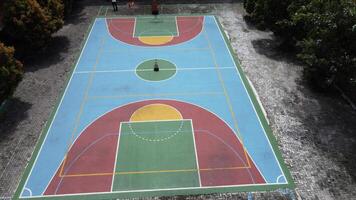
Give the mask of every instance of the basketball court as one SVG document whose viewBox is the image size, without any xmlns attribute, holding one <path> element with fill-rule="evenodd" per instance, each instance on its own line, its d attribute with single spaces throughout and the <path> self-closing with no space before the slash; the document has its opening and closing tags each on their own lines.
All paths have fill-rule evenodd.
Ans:
<svg viewBox="0 0 356 200">
<path fill-rule="evenodd" d="M 33 155 L 15 194 L 15 199 L 100 199 L 179 195 L 272 190 L 280 188 L 292 188 L 294 184 L 279 151 L 266 119 L 252 89 L 232 53 L 231 47 L 217 19 L 213 16 L 183 16 L 161 15 L 156 18 L 149 16 L 97 18 L 93 23 L 85 44 L 61 99 L 42 133 Z"/>
</svg>

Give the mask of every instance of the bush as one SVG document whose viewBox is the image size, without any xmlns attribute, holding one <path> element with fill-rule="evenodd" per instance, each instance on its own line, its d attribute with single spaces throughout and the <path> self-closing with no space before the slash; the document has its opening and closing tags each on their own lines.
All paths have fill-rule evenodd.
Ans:
<svg viewBox="0 0 356 200">
<path fill-rule="evenodd" d="M 12 94 L 19 81 L 21 80 L 23 72 L 22 64 L 14 58 L 14 53 L 15 51 L 13 47 L 7 47 L 2 43 L 0 41 L 0 104 L 8 97 Z"/>
<path fill-rule="evenodd" d="M 353 27 L 356 23 L 356 8 L 355 3 L 352 8 L 352 2 L 347 0 L 335 1 L 330 1 L 322 2 L 318 0 L 313 0 L 302 9 L 299 9 L 292 19 L 294 23 L 302 23 L 306 24 L 305 33 L 305 37 L 301 40 L 297 42 L 297 46 L 300 47 L 300 52 L 297 56 L 304 61 L 308 66 L 305 71 L 307 76 L 312 78 L 322 75 L 319 86 L 326 87 L 335 84 L 349 82 L 352 78 L 356 78 L 356 30 L 353 30 Z"/>
<path fill-rule="evenodd" d="M 355 86 L 356 74 L 356 3 L 352 0 L 252 0 L 245 0 L 244 5 L 246 10 L 251 18 L 260 26 L 265 26 L 272 30 L 275 34 L 281 38 L 284 44 L 293 47 L 297 53 L 297 57 L 303 61 L 306 65 L 304 72 L 305 76 L 313 85 L 323 89 L 327 89 L 333 85 L 337 84 L 350 91 L 356 96 L 356 88 Z"/>
<path fill-rule="evenodd" d="M 17 50 L 22 49 L 20 50 L 29 53 L 43 51 L 49 43 L 51 39 L 51 35 L 63 26 L 63 3 L 59 0 L 15 0 L 17 1 L 7 0 L 4 5 L 4 30 L 5 34 L 15 46 Z"/>
</svg>

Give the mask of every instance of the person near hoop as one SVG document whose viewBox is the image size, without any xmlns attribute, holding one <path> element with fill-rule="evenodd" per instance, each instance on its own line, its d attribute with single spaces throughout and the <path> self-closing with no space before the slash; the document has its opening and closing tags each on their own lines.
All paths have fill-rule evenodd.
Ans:
<svg viewBox="0 0 356 200">
<path fill-rule="evenodd" d="M 157 16 L 159 13 L 159 9 L 157 0 L 153 0 L 152 3 L 151 9 L 152 13 L 152 15 L 153 15 Z"/>
<path fill-rule="evenodd" d="M 135 5 L 134 0 L 129 0 L 128 5 L 129 8 L 134 8 Z"/>
<path fill-rule="evenodd" d="M 117 0 L 112 0 L 112 4 L 114 11 L 118 11 Z"/>
</svg>

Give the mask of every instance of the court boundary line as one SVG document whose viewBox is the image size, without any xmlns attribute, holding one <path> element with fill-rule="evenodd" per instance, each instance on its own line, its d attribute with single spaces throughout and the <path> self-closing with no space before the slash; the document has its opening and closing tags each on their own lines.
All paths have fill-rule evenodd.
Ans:
<svg viewBox="0 0 356 200">
<path fill-rule="evenodd" d="M 45 188 L 42 192 L 41 194 L 44 195 L 44 194 L 49 186 L 52 182 L 54 177 L 56 176 L 59 169 L 61 168 L 64 161 L 64 159 L 66 159 L 65 155 L 61 160 L 58 166 L 53 174 L 51 178 L 47 184 Z M 60 175 L 59 173 L 58 175 Z"/>
<path fill-rule="evenodd" d="M 22 174 L 17 188 L 13 196 L 15 198 L 20 198 L 28 182 L 28 181 L 32 174 L 33 169 L 42 150 L 42 148 L 52 127 L 54 120 L 56 117 L 59 109 L 63 101 L 64 97 L 68 90 L 70 84 L 74 76 L 74 72 L 78 66 L 80 60 L 83 54 L 85 48 L 89 40 L 91 34 L 94 27 L 97 22 L 97 18 L 95 18 L 91 23 L 87 30 L 85 41 L 84 45 L 82 45 L 80 54 L 76 61 L 74 68 L 72 68 L 71 74 L 69 79 L 67 79 L 66 86 L 62 93 L 59 101 L 57 101 L 55 112 L 52 111 L 50 118 L 49 118 L 41 131 L 39 138 L 37 140 L 35 148 L 31 155 L 30 161 L 26 164 L 25 170 Z M 39 147 L 38 144 L 41 143 Z M 35 157 L 33 156 L 35 153 Z M 53 176 L 56 174 L 55 172 Z M 26 176 L 25 180 L 24 176 Z M 51 122 L 47 123 L 49 121 Z M 87 31 L 90 30 L 89 32 Z"/>
<path fill-rule="evenodd" d="M 241 73 L 240 75 L 240 71 L 243 72 L 241 65 L 238 58 L 234 59 L 236 58 L 232 55 L 233 50 L 232 46 L 227 44 L 226 37 L 226 35 L 223 35 L 222 30 L 222 26 L 216 17 L 217 16 L 209 16 L 214 19 L 215 23 L 216 24 L 219 31 L 220 35 L 224 42 L 226 48 L 236 68 L 236 72 L 238 75 L 243 85 L 246 92 L 247 93 L 251 104 L 259 121 L 259 123 L 262 129 L 272 151 L 277 162 L 279 167 L 283 174 L 289 187 L 293 188 L 295 185 L 288 169 L 287 168 L 281 153 L 278 147 L 278 143 L 268 125 L 268 123 L 265 116 L 264 115 L 260 116 L 256 110 L 256 107 L 260 109 L 261 109 L 259 104 L 255 105 L 252 100 L 252 96 L 254 96 L 253 92 L 253 90 L 251 95 L 250 93 L 246 87 L 246 84 L 242 77 L 245 74 Z M 262 116 L 267 123 L 266 128 L 261 121 Z M 271 144 L 272 140 L 275 144 L 275 147 Z M 267 129 L 266 131 L 267 128 L 270 135 L 267 134 Z M 278 156 L 276 155 L 279 154 Z"/>
<path fill-rule="evenodd" d="M 195 156 L 197 168 L 198 178 L 199 182 L 199 186 L 202 187 L 200 172 L 199 160 L 197 152 L 196 142 L 195 135 L 195 131 L 193 123 L 193 121 L 191 118 L 191 125 L 192 133 L 194 148 L 195 152 Z"/>
<path fill-rule="evenodd" d="M 135 38 L 136 27 L 137 21 L 137 17 L 134 17 L 134 25 L 132 34 L 132 38 Z"/>
<path fill-rule="evenodd" d="M 75 72 L 75 74 L 79 74 L 96 73 L 119 73 L 128 72 L 145 71 L 152 71 L 151 69 L 141 70 L 128 69 L 124 69 L 122 70 L 107 70 L 89 71 L 91 70 L 85 71 L 79 71 Z M 217 70 L 213 67 L 204 67 L 190 68 L 188 67 L 184 68 L 178 67 L 174 70 L 179 71 L 185 71 L 202 70 Z M 221 69 L 234 69 L 234 67 L 221 67 Z M 173 69 L 161 69 L 159 70 L 166 71 L 170 71 Z M 117 68 L 121 68 L 123 67 L 119 67 Z M 140 65 L 142 63 L 141 61 Z"/>
<path fill-rule="evenodd" d="M 72 138 L 69 138 L 68 142 L 67 142 L 68 144 L 66 152 L 63 158 L 54 174 L 48 183 L 46 187 L 42 193 L 42 194 L 45 193 L 45 192 L 52 181 L 54 177 L 57 173 L 58 170 L 60 170 L 58 176 L 59 177 L 61 178 L 60 182 L 62 182 L 62 178 L 63 170 L 65 166 L 67 158 L 68 152 L 68 150 L 72 147 L 72 143 L 71 145 L 70 141 L 73 141 L 75 130 L 72 134 Z M 83 97 L 82 103 L 80 104 L 85 104 L 88 98 L 89 97 Z M 73 74 L 74 75 L 76 69 L 74 69 Z M 98 51 L 97 56 L 99 56 L 100 51 L 99 53 Z M 78 64 L 80 60 L 81 59 L 78 59 Z M 65 95 L 66 94 L 64 94 L 63 99 Z M 88 40 L 90 37 L 89 35 Z M 88 83 L 89 84 L 89 81 L 88 79 Z M 69 82 L 68 87 L 70 84 Z M 102 39 L 101 42 L 102 44 Z M 88 85 L 88 87 L 90 86 Z M 54 119 L 53 120 L 54 122 Z"/>
<path fill-rule="evenodd" d="M 117 163 L 118 152 L 120 143 L 121 136 L 122 124 L 123 123 L 120 123 L 119 130 L 120 130 L 119 133 L 116 147 L 115 160 L 113 171 L 112 178 L 111 188 L 110 191 L 113 192 L 113 188 L 115 179 L 115 175 Z"/>
<path fill-rule="evenodd" d="M 249 85 L 250 85 L 252 90 L 255 95 L 256 99 L 260 106 L 262 113 L 263 113 L 268 124 L 270 124 L 268 117 L 268 115 L 260 99 L 260 97 L 257 92 L 257 91 L 254 86 L 253 84 L 247 76 L 246 75 L 246 79 L 248 80 Z"/>
<path fill-rule="evenodd" d="M 107 7 L 105 12 L 105 16 L 107 16 L 108 10 L 110 8 Z"/>
<path fill-rule="evenodd" d="M 150 19 L 152 18 L 145 15 L 113 15 L 111 16 L 105 16 L 107 17 L 99 16 L 95 18 L 101 19 L 105 19 L 105 18 L 109 19 L 124 18 L 129 18 L 138 17 Z M 196 17 L 213 16 L 211 15 L 205 15 L 202 13 L 196 13 L 198 14 L 190 13 L 183 13 L 182 15 L 178 14 L 161 14 L 161 13 L 158 15 L 166 17 L 171 17 L 175 16 L 180 17 Z M 183 4 L 186 5 L 188 4 Z M 193 5 L 192 3 L 191 5 Z"/>
<path fill-rule="evenodd" d="M 284 186 L 287 184 L 277 183 L 269 183 L 265 184 L 251 184 L 231 185 L 212 186 L 192 187 L 171 188 L 154 189 L 136 190 L 122 191 L 104 192 L 86 193 L 66 194 L 50 195 L 40 196 L 22 197 L 19 199 L 23 199 L 27 198 L 29 199 L 38 198 L 44 198 L 72 196 L 93 196 L 109 194 L 113 194 L 132 193 L 153 192 L 158 191 L 156 192 L 163 191 L 172 191 L 193 190 L 202 190 L 206 189 L 223 188 L 235 188 L 262 186 Z M 261 191 L 266 191 L 264 190 L 258 190 Z M 204 192 L 201 193 L 204 194 Z"/>
<path fill-rule="evenodd" d="M 90 96 L 89 99 L 113 99 L 122 98 L 141 97 L 152 97 L 150 98 L 158 97 L 177 96 L 218 96 L 222 94 L 224 94 L 220 92 L 194 92 L 190 93 L 167 93 L 149 94 L 132 94 L 122 95 L 104 96 Z M 153 100 L 155 99 L 150 99 Z M 155 100 L 157 100 L 156 98 Z M 174 100 L 173 98 L 172 100 Z"/>
<path fill-rule="evenodd" d="M 177 17 L 179 16 L 174 16 L 175 18 L 175 22 L 177 34 L 177 37 L 181 36 L 180 35 L 178 23 L 178 18 Z"/>
</svg>

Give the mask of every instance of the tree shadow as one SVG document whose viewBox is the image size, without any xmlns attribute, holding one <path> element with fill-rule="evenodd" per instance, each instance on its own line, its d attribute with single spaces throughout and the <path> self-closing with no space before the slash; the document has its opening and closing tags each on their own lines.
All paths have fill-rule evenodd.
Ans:
<svg viewBox="0 0 356 200">
<path fill-rule="evenodd" d="M 263 27 L 258 27 L 256 24 L 250 16 L 246 14 L 246 15 L 243 16 L 243 19 L 248 29 L 253 30 L 262 30 L 260 31 L 267 30 Z"/>
<path fill-rule="evenodd" d="M 6 112 L 1 116 L 0 121 L 1 121 L 0 126 L 0 140 L 2 140 L 13 133 L 14 133 L 16 128 L 20 122 L 28 117 L 27 111 L 33 106 L 30 103 L 24 102 L 17 98 L 11 98 L 8 103 L 6 107 Z"/>
<path fill-rule="evenodd" d="M 75 25 L 82 22 L 87 20 L 88 18 L 84 12 L 83 11 L 88 4 L 87 1 L 73 1 L 72 8 L 69 14 L 66 15 L 64 19 L 64 25 L 73 24 Z M 99 6 L 100 4 L 96 5 Z"/>
<path fill-rule="evenodd" d="M 327 168 L 321 165 L 321 171 L 327 175 L 324 176 L 316 175 L 316 183 L 322 188 L 328 190 L 336 196 L 339 196 L 344 187 L 340 187 L 340 184 L 344 183 L 345 184 L 349 183 L 347 179 L 349 175 L 354 183 L 356 180 L 356 111 L 352 110 L 345 100 L 341 98 L 338 93 L 324 93 L 316 92 L 310 88 L 309 84 L 304 81 L 300 84 L 305 87 L 302 91 L 307 99 L 317 100 L 311 103 L 306 101 L 300 109 L 296 108 L 296 113 L 302 120 L 303 125 L 308 128 L 306 132 L 298 132 L 298 136 L 302 143 L 303 144 L 308 143 L 308 145 L 313 146 L 324 155 L 328 158 L 328 162 L 332 161 L 335 167 Z M 345 192 L 350 192 L 345 189 Z"/>
<path fill-rule="evenodd" d="M 24 68 L 26 72 L 33 72 L 40 69 L 47 68 L 47 67 L 57 63 L 61 62 L 64 58 L 61 54 L 68 52 L 70 42 L 68 38 L 64 36 L 54 36 L 51 42 L 46 49 L 46 50 L 41 53 L 26 57 L 24 60 L 25 67 Z"/>
<path fill-rule="evenodd" d="M 265 39 L 267 38 L 254 40 L 251 42 L 254 48 L 257 53 L 265 56 L 273 60 L 279 61 L 283 61 L 289 63 L 297 64 L 299 65 L 303 63 L 297 59 L 296 54 L 296 50 L 291 47 L 287 46 L 283 44 L 278 40 L 279 39 L 274 37 L 271 39 Z"/>
</svg>

